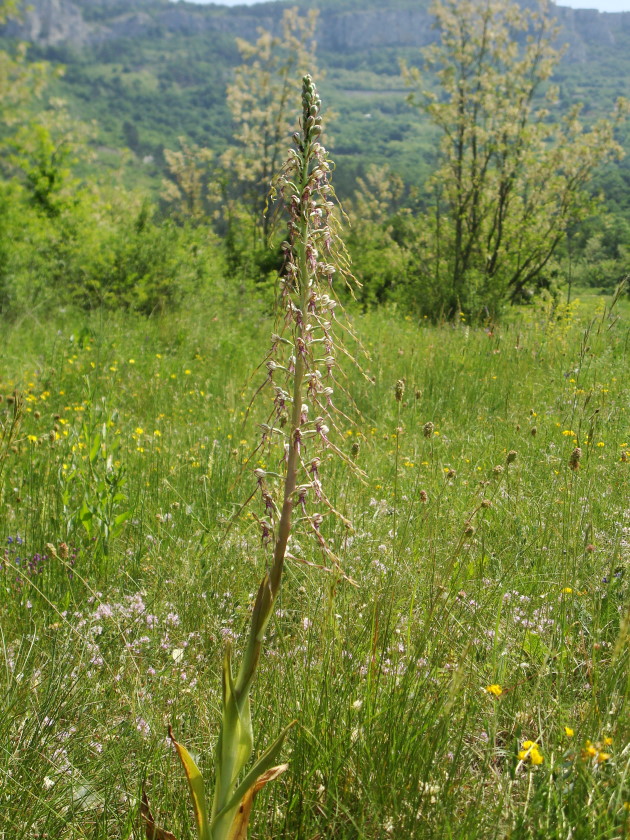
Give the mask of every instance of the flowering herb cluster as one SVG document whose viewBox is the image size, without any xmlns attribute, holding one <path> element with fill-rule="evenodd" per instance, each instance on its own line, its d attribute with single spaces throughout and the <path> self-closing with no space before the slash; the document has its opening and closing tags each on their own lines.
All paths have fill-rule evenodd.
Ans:
<svg viewBox="0 0 630 840">
<path fill-rule="evenodd" d="M 47 553 L 27 551 L 23 538 L 18 533 L 14 536 L 10 535 L 6 538 L 6 543 L 4 549 L 0 555 L 0 567 L 15 590 L 21 590 L 25 582 L 42 574 L 55 556 Z M 68 547 L 64 542 L 59 545 L 59 556 L 64 561 L 69 580 L 73 577 L 73 568 L 76 562 L 78 554 L 76 549 Z"/>
</svg>

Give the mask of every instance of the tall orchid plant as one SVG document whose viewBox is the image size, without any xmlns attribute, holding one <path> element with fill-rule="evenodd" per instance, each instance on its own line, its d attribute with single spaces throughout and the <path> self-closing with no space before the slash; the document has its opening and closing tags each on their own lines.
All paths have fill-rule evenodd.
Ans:
<svg viewBox="0 0 630 840">
<path fill-rule="evenodd" d="M 339 338 L 338 302 L 333 291 L 335 279 L 350 280 L 347 256 L 337 232 L 338 219 L 334 212 L 334 192 L 330 182 L 331 162 L 319 139 L 322 131 L 321 101 L 310 75 L 303 78 L 301 128 L 293 137 L 294 145 L 273 187 L 273 196 L 281 201 L 288 216 L 288 238 L 283 244 L 285 261 L 281 279 L 282 323 L 278 326 L 263 365 L 267 376 L 256 393 L 266 391 L 272 394 L 273 408 L 262 428 L 262 435 L 257 451 L 281 446 L 283 469 L 279 474 L 258 468 L 254 470 L 256 485 L 250 500 L 259 495 L 263 511 L 258 519 L 264 543 L 274 547 L 272 561 L 260 584 L 251 618 L 248 637 L 237 674 L 233 676 L 231 646 L 226 645 L 223 663 L 223 712 L 215 759 L 215 789 L 210 808 L 202 775 L 187 750 L 172 737 L 187 777 L 194 806 L 199 840 L 245 840 L 255 792 L 287 769 L 287 765 L 274 765 L 291 724 L 250 767 L 246 769 L 254 748 L 249 694 L 260 658 L 263 641 L 279 590 L 286 558 L 295 559 L 288 550 L 289 537 L 295 529 L 311 534 L 326 557 L 326 568 L 340 570 L 335 556 L 321 529 L 327 516 L 340 516 L 325 492 L 319 472 L 328 458 L 338 456 L 356 471 L 355 463 L 332 440 L 342 413 L 334 403 L 338 354 L 343 345 Z M 156 827 L 145 796 L 142 809 L 149 840 L 175 840 L 171 834 Z"/>
</svg>

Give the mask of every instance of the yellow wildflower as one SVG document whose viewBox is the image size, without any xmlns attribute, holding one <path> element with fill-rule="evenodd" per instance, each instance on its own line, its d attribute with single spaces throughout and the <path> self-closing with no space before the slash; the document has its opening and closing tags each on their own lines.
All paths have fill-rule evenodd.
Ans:
<svg viewBox="0 0 630 840">
<path fill-rule="evenodd" d="M 498 697 L 504 692 L 501 686 L 497 684 L 492 684 L 485 687 L 485 691 L 488 693 Z"/>
<path fill-rule="evenodd" d="M 534 765 L 540 765 L 544 762 L 544 758 L 540 751 L 537 743 L 530 740 L 527 740 L 522 743 L 522 748 L 518 753 L 518 757 L 519 761 L 528 762 Z"/>
<path fill-rule="evenodd" d="M 594 745 L 590 740 L 586 740 L 584 749 L 582 751 L 582 760 L 595 759 L 599 764 L 606 762 L 611 758 L 611 754 L 603 751 L 600 744 L 598 743 Z M 612 744 L 612 739 L 608 738 L 604 742 L 608 745 Z"/>
</svg>

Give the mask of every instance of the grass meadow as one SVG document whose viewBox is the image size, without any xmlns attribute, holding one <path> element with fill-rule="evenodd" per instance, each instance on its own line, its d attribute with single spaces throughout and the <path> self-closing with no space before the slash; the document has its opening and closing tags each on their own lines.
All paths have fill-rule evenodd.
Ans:
<svg viewBox="0 0 630 840">
<path fill-rule="evenodd" d="M 628 597 L 630 440 L 629 311 L 624 301 L 612 313 L 603 297 L 559 308 L 531 307 L 493 329 L 418 323 L 393 310 L 355 316 L 355 328 L 369 352 L 365 376 L 351 366 L 345 383 L 360 411 L 355 425 L 342 421 L 340 440 L 368 476 L 362 483 L 339 461 L 329 464 L 326 487 L 333 504 L 354 526 L 327 533 L 347 578 L 290 560 L 251 698 L 258 752 L 292 720 L 297 720 L 282 753 L 290 769 L 257 798 L 250 838 L 350 839 L 403 838 L 624 838 L 630 832 L 630 601 Z M 157 820 L 180 840 L 196 835 L 185 781 L 166 733 L 169 722 L 210 779 L 221 705 L 221 656 L 227 638 L 239 650 L 269 549 L 261 545 L 257 501 L 233 518 L 256 487 L 251 468 L 278 469 L 258 446 L 265 399 L 247 415 L 273 326 L 260 307 L 229 299 L 145 321 L 119 314 L 63 314 L 4 326 L 0 352 L 0 414 L 6 431 L 0 452 L 0 832 L 1 840 L 120 840 L 145 836 L 137 812 L 145 785 Z M 315 545 L 304 543 L 291 550 L 314 565 L 322 562 Z M 396 380 L 405 380 L 402 401 L 395 400 Z M 21 399 L 21 424 L 10 432 Z"/>
</svg>

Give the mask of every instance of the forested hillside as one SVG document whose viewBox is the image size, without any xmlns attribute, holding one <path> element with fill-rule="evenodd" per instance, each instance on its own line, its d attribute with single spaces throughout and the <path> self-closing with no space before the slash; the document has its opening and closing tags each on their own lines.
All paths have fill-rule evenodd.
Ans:
<svg viewBox="0 0 630 840">
<path fill-rule="evenodd" d="M 57 92 L 68 99 L 76 116 L 97 120 L 100 145 L 110 149 L 129 148 L 136 163 L 128 169 L 127 179 L 158 183 L 164 162 L 162 149 L 174 146 L 179 135 L 221 152 L 229 145 L 234 129 L 226 103 L 226 87 L 240 58 L 235 38 L 255 39 L 258 27 L 277 30 L 283 8 L 295 5 L 321 10 L 317 34 L 319 64 L 326 74 L 320 85 L 328 103 L 338 116 L 329 123 L 333 149 L 341 165 L 338 189 L 342 195 L 352 191 L 356 175 L 364 173 L 370 162 L 386 162 L 409 183 L 421 184 L 435 161 L 435 136 L 428 125 L 406 105 L 406 88 L 400 74 L 400 60 L 419 64 L 421 48 L 436 38 L 427 0 L 390 0 L 385 4 L 367 0 L 278 2 L 231 8 L 153 0 L 33 0 L 21 24 L 11 23 L 4 32 L 32 41 L 31 55 L 64 65 L 65 71 Z M 630 96 L 630 14 L 609 15 L 558 7 L 555 11 L 562 27 L 557 42 L 567 45 L 566 55 L 556 74 L 562 106 L 583 101 L 587 117 L 604 112 L 619 95 Z M 616 208 L 630 204 L 630 170 L 627 162 L 603 181 Z M 111 154 L 103 156 L 112 165 Z"/>
<path fill-rule="evenodd" d="M 611 290 L 630 269 L 630 156 L 630 128 L 622 106 L 612 118 L 617 97 L 630 97 L 630 13 L 606 15 L 551 6 L 538 18 L 536 2 L 512 6 L 492 62 L 481 56 L 469 68 L 497 81 L 460 130 L 475 144 L 485 143 L 489 158 L 487 194 L 473 186 L 472 205 L 450 181 L 445 140 L 459 111 L 448 111 L 448 77 L 425 65 L 427 51 L 440 45 L 445 21 L 438 26 L 429 1 L 278 2 L 232 8 L 157 0 L 35 0 L 27 6 L 16 0 L 2 0 L 1 56 L 4 63 L 4 124 L 0 162 L 5 179 L 0 223 L 0 308 L 46 301 L 53 289 L 81 305 L 120 304 L 152 313 L 223 273 L 264 288 L 280 267 L 279 239 L 268 248 L 271 218 L 264 218 L 269 188 L 297 122 L 299 77 L 308 70 L 319 80 L 327 119 L 325 141 L 336 162 L 335 187 L 354 223 L 348 243 L 365 305 L 394 300 L 436 320 L 460 311 L 496 314 L 506 301 L 521 302 L 542 290 L 555 296 L 564 284 Z M 460 199 L 472 233 L 467 246 L 456 226 L 449 233 L 443 220 Z M 519 65 L 539 24 L 544 52 Z M 496 2 L 487 24 L 491 40 L 500 29 L 495 24 L 510 4 Z M 486 6 L 470 1 L 466 5 L 473 30 Z M 447 108 L 438 120 L 431 99 Z M 416 108 L 410 100 L 411 87 L 421 96 Z M 464 7 L 453 6 L 461 23 Z M 499 224 L 490 219 L 499 206 Z"/>
</svg>

